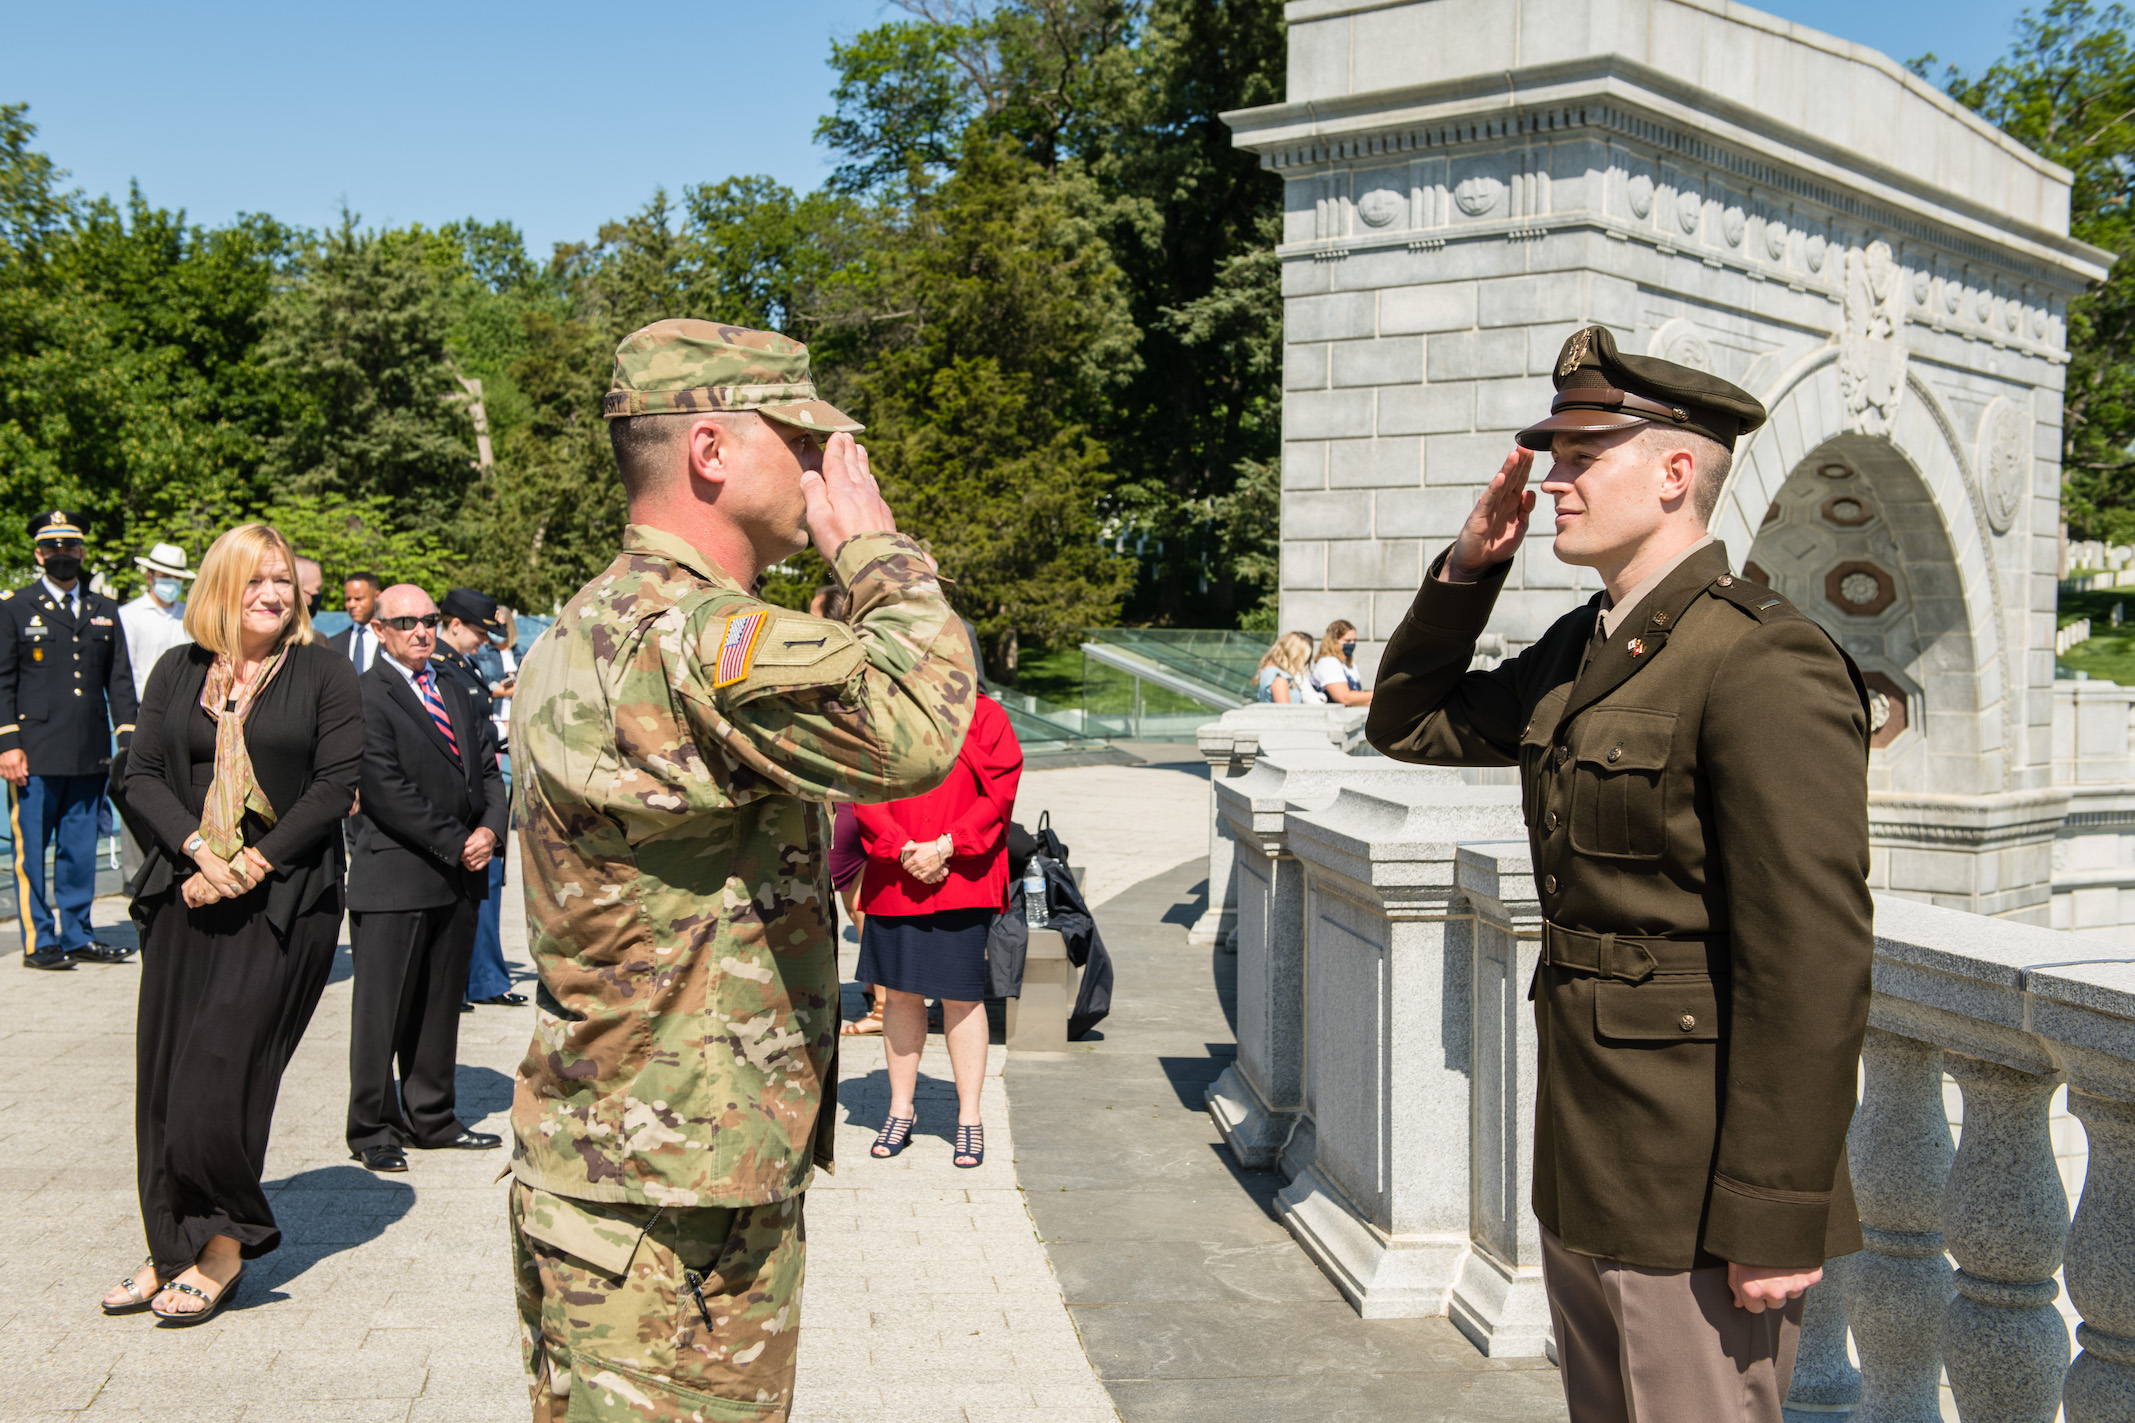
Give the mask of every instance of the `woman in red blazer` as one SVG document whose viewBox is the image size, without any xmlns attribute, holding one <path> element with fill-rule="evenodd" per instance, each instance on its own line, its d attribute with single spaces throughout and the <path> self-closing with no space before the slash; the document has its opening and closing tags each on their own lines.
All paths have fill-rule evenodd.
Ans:
<svg viewBox="0 0 2135 1423">
<path fill-rule="evenodd" d="M 959 1101 L 954 1164 L 968 1169 L 982 1164 L 984 1150 L 980 1103 L 989 1034 L 984 1010 L 987 930 L 1008 899 L 1006 836 L 1022 767 L 1022 751 L 1002 708 L 980 694 L 969 731 L 948 779 L 927 795 L 885 804 L 855 806 L 867 860 L 859 897 L 865 920 L 857 978 L 887 990 L 884 1030 L 891 1097 L 889 1117 L 871 1150 L 876 1157 L 894 1157 L 908 1143 L 915 1119 L 914 1094 L 926 1033 L 926 999 L 938 997 Z"/>
</svg>

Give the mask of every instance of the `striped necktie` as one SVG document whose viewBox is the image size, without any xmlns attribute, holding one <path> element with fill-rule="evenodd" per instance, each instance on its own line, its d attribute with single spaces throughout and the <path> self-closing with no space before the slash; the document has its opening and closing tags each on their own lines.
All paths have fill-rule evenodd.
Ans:
<svg viewBox="0 0 2135 1423">
<path fill-rule="evenodd" d="M 417 677 L 421 698 L 435 723 L 445 738 L 456 758 L 459 754 L 459 749 L 449 716 L 436 685 L 436 673 L 427 667 Z"/>
</svg>

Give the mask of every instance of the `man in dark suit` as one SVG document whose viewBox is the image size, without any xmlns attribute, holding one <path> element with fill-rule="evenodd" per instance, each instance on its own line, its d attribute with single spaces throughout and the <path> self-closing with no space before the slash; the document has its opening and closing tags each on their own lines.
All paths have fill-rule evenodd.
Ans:
<svg viewBox="0 0 2135 1423">
<path fill-rule="evenodd" d="M 21 590 L 0 591 L 0 778 L 14 788 L 9 801 L 14 877 L 26 967 L 65 970 L 79 963 L 122 963 L 131 952 L 94 939 L 90 919 L 94 888 L 98 811 L 110 776 L 114 740 L 122 753 L 129 742 L 138 704 L 116 601 L 88 589 L 82 566 L 85 543 L 80 516 L 51 509 L 28 522 L 41 577 Z M 57 841 L 52 901 L 47 904 L 44 879 L 44 849 Z"/>
<path fill-rule="evenodd" d="M 483 1149 L 500 1145 L 499 1136 L 469 1130 L 454 1114 L 454 1080 L 459 1016 L 479 907 L 486 895 L 488 868 L 506 828 L 508 809 L 492 728 L 459 687 L 430 668 L 440 617 L 428 594 L 411 585 L 397 585 L 382 592 L 373 626 L 382 641 L 382 653 L 362 679 L 366 728 L 360 819 L 354 834 L 347 893 L 355 964 L 348 1141 L 354 1158 L 376 1171 L 405 1171 L 405 1147 Z"/>
<path fill-rule="evenodd" d="M 381 645 L 376 631 L 371 625 L 383 587 L 377 574 L 365 572 L 350 574 L 344 582 L 344 603 L 352 625 L 326 639 L 331 648 L 354 663 L 359 673 L 369 672 Z"/>
</svg>

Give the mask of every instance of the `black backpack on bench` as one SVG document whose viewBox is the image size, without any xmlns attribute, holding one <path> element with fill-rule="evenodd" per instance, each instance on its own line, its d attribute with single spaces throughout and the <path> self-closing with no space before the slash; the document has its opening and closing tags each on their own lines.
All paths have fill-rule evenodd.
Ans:
<svg viewBox="0 0 2135 1423">
<path fill-rule="evenodd" d="M 1083 969 L 1080 989 L 1069 1019 L 1068 1038 L 1075 1039 L 1108 1015 L 1113 976 L 1111 961 L 1068 863 L 1068 848 L 1049 825 L 1049 812 L 1042 812 L 1035 833 L 1012 821 L 1007 834 L 1007 854 L 1011 873 L 1007 908 L 996 918 L 990 930 L 987 952 L 990 997 L 1019 997 L 1028 949 L 1023 880 L 1032 857 L 1038 857 L 1045 874 L 1049 927 L 1063 934 L 1070 961 Z"/>
</svg>

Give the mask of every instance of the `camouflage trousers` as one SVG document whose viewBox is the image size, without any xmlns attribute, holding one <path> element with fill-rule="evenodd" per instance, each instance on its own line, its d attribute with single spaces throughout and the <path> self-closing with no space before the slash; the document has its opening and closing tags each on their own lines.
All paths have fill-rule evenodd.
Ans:
<svg viewBox="0 0 2135 1423">
<path fill-rule="evenodd" d="M 675 1208 L 589 1202 L 561 1197 L 513 1181 L 510 1200 L 517 1296 L 535 1423 L 785 1423 L 792 1400 L 805 1248 L 802 1197 L 755 1208 Z"/>
</svg>

